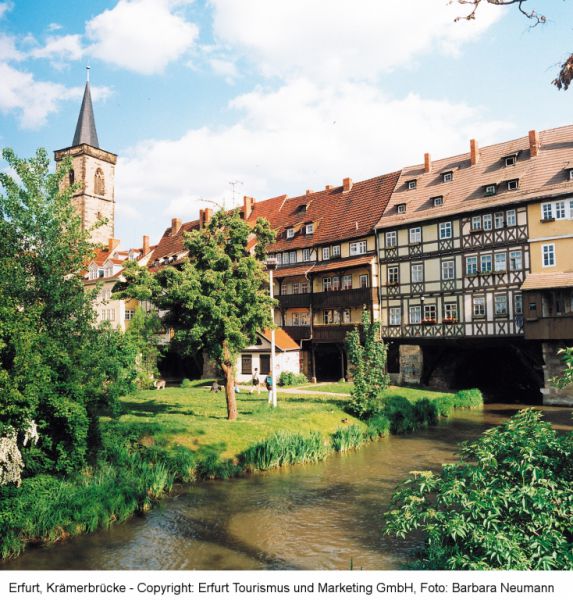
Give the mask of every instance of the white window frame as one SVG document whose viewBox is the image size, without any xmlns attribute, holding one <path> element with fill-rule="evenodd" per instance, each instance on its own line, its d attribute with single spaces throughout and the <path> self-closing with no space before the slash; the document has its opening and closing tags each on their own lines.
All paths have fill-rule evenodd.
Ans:
<svg viewBox="0 0 573 600">
<path fill-rule="evenodd" d="M 342 276 L 341 285 L 341 289 L 344 290 L 348 290 L 352 289 L 353 285 L 352 284 L 352 275 L 344 275 Z"/>
<path fill-rule="evenodd" d="M 422 241 L 422 226 L 418 226 L 416 227 L 409 228 L 409 243 L 412 244 L 420 244 Z"/>
<path fill-rule="evenodd" d="M 322 290 L 323 292 L 330 291 L 332 288 L 332 281 L 331 277 L 323 277 L 322 282 Z"/>
<path fill-rule="evenodd" d="M 458 304 L 455 302 L 445 302 L 444 305 L 444 318 L 449 319 L 453 319 L 458 320 Z"/>
<path fill-rule="evenodd" d="M 495 272 L 503 272 L 507 271 L 507 254 L 504 250 L 504 252 L 496 252 L 494 255 L 494 268 Z"/>
<path fill-rule="evenodd" d="M 421 305 L 411 305 L 409 308 L 409 324 L 421 324 L 422 320 L 422 310 Z"/>
<path fill-rule="evenodd" d="M 541 249 L 542 259 L 542 265 L 544 268 L 548 267 L 552 267 L 556 266 L 555 243 L 550 243 L 548 244 L 543 244 Z"/>
<path fill-rule="evenodd" d="M 330 259 L 330 247 L 326 246 L 322 248 L 322 260 L 325 261 Z"/>
<path fill-rule="evenodd" d="M 508 191 L 513 191 L 518 189 L 519 185 L 519 179 L 515 178 L 507 181 L 507 187 Z"/>
<path fill-rule="evenodd" d="M 550 202 L 548 203 L 543 203 L 541 206 L 541 216 L 542 220 L 550 220 L 554 218 L 553 215 L 553 206 Z"/>
<path fill-rule="evenodd" d="M 422 283 L 424 280 L 424 263 L 411 263 L 411 283 Z"/>
<path fill-rule="evenodd" d="M 442 206 L 444 203 L 444 201 L 443 196 L 437 196 L 432 198 L 432 203 L 434 207 Z"/>
<path fill-rule="evenodd" d="M 509 252 L 509 271 L 519 271 L 523 269 L 523 254 L 521 250 L 514 250 Z"/>
<path fill-rule="evenodd" d="M 409 190 L 416 189 L 417 185 L 417 181 L 418 180 L 414 179 L 406 182 L 408 191 Z"/>
<path fill-rule="evenodd" d="M 400 203 L 396 205 L 397 211 L 398 214 L 402 214 L 406 213 L 406 204 L 404 203 Z"/>
<path fill-rule="evenodd" d="M 466 275 L 474 275 L 478 273 L 478 256 L 467 256 L 465 260 L 465 269 Z"/>
<path fill-rule="evenodd" d="M 439 239 L 451 239 L 453 234 L 453 225 L 451 221 L 446 222 L 439 223 Z"/>
<path fill-rule="evenodd" d="M 402 317 L 402 311 L 401 307 L 389 307 L 389 325 L 394 326 L 401 325 Z"/>
<path fill-rule="evenodd" d="M 441 278 L 443 281 L 454 280 L 455 278 L 455 260 L 451 259 L 441 261 Z"/>
<path fill-rule="evenodd" d="M 565 201 L 561 200 L 562 201 L 556 201 L 554 204 L 554 209 L 555 219 L 558 220 L 562 220 L 567 218 Z"/>
<path fill-rule="evenodd" d="M 332 258 L 340 257 L 341 255 L 341 246 L 338 244 L 332 246 L 331 253 Z"/>
<path fill-rule="evenodd" d="M 516 209 L 506 210 L 506 225 L 509 226 L 514 226 L 517 224 L 516 213 Z"/>
<path fill-rule="evenodd" d="M 400 283 L 400 267 L 396 265 L 392 265 L 387 267 L 387 281 L 388 285 L 396 285 Z"/>
<path fill-rule="evenodd" d="M 493 229 L 493 218 L 491 213 L 487 213 L 487 214 L 482 215 L 482 226 L 484 231 L 489 231 Z"/>
<path fill-rule="evenodd" d="M 303 262 L 307 262 L 311 260 L 311 249 L 307 248 L 304 248 L 302 251 L 302 260 Z"/>
<path fill-rule="evenodd" d="M 434 302 L 430 304 L 424 304 L 423 311 L 423 320 L 426 321 L 430 320 L 431 321 L 437 321 L 437 306 Z"/>
<path fill-rule="evenodd" d="M 292 239 L 294 236 L 294 229 L 292 228 L 287 228 L 286 233 L 286 238 L 288 239 Z"/>
<path fill-rule="evenodd" d="M 497 185 L 495 184 L 490 184 L 485 186 L 485 196 L 491 196 L 496 195 L 497 191 Z"/>
<path fill-rule="evenodd" d="M 387 231 L 385 234 L 385 246 L 386 248 L 390 248 L 397 247 L 398 243 L 398 238 L 397 231 Z"/>
<path fill-rule="evenodd" d="M 314 232 L 314 223 L 309 223 L 305 225 L 307 226 L 306 227 L 305 231 L 307 235 L 313 234 Z"/>
<path fill-rule="evenodd" d="M 475 215 L 477 216 L 472 216 L 471 221 L 471 231 L 480 231 L 482 228 L 482 217 L 479 215 Z"/>
<path fill-rule="evenodd" d="M 353 256 L 365 254 L 367 251 L 367 240 L 360 240 L 355 242 L 351 242 L 349 250 L 350 256 Z"/>
<path fill-rule="evenodd" d="M 291 264 L 295 264 L 298 262 L 297 257 L 297 253 L 294 249 L 293 251 L 290 251 L 290 262 Z"/>
<path fill-rule="evenodd" d="M 367 274 L 361 274 L 359 277 L 359 287 L 363 289 L 369 287 L 369 275 Z"/>
<path fill-rule="evenodd" d="M 485 296 L 474 296 L 472 299 L 472 314 L 474 318 L 485 318 L 487 313 L 486 301 Z"/>
<path fill-rule="evenodd" d="M 514 303 L 514 315 L 518 316 L 519 315 L 523 315 L 523 294 L 519 292 L 515 292 L 514 295 L 513 299 Z"/>
<path fill-rule="evenodd" d="M 480 273 L 493 273 L 493 258 L 492 253 L 480 254 Z M 489 262 L 489 270 L 487 266 Z"/>
<path fill-rule="evenodd" d="M 453 171 L 447 171 L 443 173 L 442 174 L 442 182 L 444 182 L 444 183 L 453 181 Z"/>
<path fill-rule="evenodd" d="M 505 223 L 505 216 L 503 212 L 497 212 L 495 213 L 494 214 L 494 225 L 495 229 L 501 229 L 504 227 Z"/>
<path fill-rule="evenodd" d="M 504 293 L 505 294 L 495 294 L 494 299 L 494 314 L 498 317 L 503 316 L 507 317 L 509 313 L 508 295 Z"/>
</svg>

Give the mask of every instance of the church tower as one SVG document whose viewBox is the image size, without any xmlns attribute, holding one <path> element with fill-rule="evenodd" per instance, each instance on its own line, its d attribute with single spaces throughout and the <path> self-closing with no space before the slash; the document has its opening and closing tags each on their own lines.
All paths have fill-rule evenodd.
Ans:
<svg viewBox="0 0 573 600">
<path fill-rule="evenodd" d="M 109 239 L 114 237 L 115 198 L 114 191 L 115 165 L 118 156 L 100 148 L 96 128 L 90 90 L 89 67 L 87 67 L 87 79 L 80 111 L 72 144 L 70 147 L 55 151 L 55 161 L 58 166 L 65 157 L 71 157 L 72 166 L 68 175 L 67 184 L 77 183 L 81 185 L 72 198 L 72 202 L 81 217 L 83 229 L 91 231 L 91 240 L 95 243 L 108 244 Z M 94 229 L 96 223 L 104 220 L 104 224 Z"/>
</svg>

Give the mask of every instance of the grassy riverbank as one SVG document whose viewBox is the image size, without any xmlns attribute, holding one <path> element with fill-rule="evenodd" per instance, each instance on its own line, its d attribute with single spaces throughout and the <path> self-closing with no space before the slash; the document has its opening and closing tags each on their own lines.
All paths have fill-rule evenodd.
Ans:
<svg viewBox="0 0 573 600">
<path fill-rule="evenodd" d="M 134 513 L 148 510 L 177 481 L 189 482 L 203 478 L 236 476 L 247 471 L 272 468 L 287 464 L 321 461 L 331 452 L 344 452 L 389 432 L 402 433 L 432 424 L 440 414 L 445 415 L 455 406 L 473 406 L 482 403 L 480 394 L 439 394 L 407 388 L 391 388 L 385 392 L 386 409 L 365 423 L 344 412 L 345 400 L 334 397 L 279 395 L 278 409 L 268 407 L 265 393 L 250 395 L 244 392 L 238 395 L 239 421 L 227 422 L 224 395 L 209 392 L 206 382 L 195 382 L 192 387 L 140 392 L 123 399 L 121 416 L 116 419 L 102 418 L 103 440 L 102 449 L 92 467 L 66 480 L 48 476 L 26 478 L 21 488 L 0 487 L 0 557 L 17 556 L 28 544 L 48 543 L 101 528 L 126 519 Z"/>
</svg>

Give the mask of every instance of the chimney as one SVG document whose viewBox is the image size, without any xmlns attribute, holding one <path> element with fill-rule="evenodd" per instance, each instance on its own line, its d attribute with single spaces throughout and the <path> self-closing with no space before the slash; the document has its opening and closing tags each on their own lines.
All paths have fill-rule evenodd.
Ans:
<svg viewBox="0 0 573 600">
<path fill-rule="evenodd" d="M 175 236 L 177 234 L 181 227 L 181 220 L 177 218 L 172 218 L 171 235 L 171 236 Z"/>
<path fill-rule="evenodd" d="M 204 209 L 200 209 L 199 214 L 199 228 L 202 229 L 204 225 Z"/>
<path fill-rule="evenodd" d="M 245 220 L 248 220 L 253 210 L 254 198 L 246 196 L 244 196 L 244 198 L 243 215 Z"/>
<path fill-rule="evenodd" d="M 470 143 L 470 164 L 473 166 L 477 164 L 479 160 L 479 150 L 477 140 L 471 138 Z"/>
<path fill-rule="evenodd" d="M 331 190 L 334 186 L 333 186 L 329 184 L 328 183 L 325 187 L 326 192 L 327 191 Z"/>
<path fill-rule="evenodd" d="M 424 172 L 426 173 L 430 173 L 432 169 L 431 158 L 431 157 L 430 153 L 425 153 L 424 156 Z"/>
<path fill-rule="evenodd" d="M 529 130 L 529 136 L 530 156 L 533 157 L 537 156 L 539 154 L 540 146 L 539 135 L 536 130 Z"/>
<path fill-rule="evenodd" d="M 306 195 L 310 195 L 310 194 L 314 193 L 312 189 L 307 189 L 306 191 Z"/>
<path fill-rule="evenodd" d="M 148 235 L 144 235 L 143 238 L 142 254 L 143 256 L 147 255 L 150 251 L 150 239 Z"/>
<path fill-rule="evenodd" d="M 351 178 L 347 177 L 343 179 L 343 192 L 348 192 L 352 189 L 353 183 Z"/>
<path fill-rule="evenodd" d="M 119 245 L 120 241 L 116 239 L 112 238 L 109 238 L 108 241 L 108 250 L 111 251 L 113 250 Z"/>
<path fill-rule="evenodd" d="M 207 226 L 210 222 L 212 218 L 213 214 L 213 209 L 209 208 L 205 208 L 207 209 L 204 209 L 204 218 L 203 216 L 204 221 L 204 225 Z"/>
</svg>

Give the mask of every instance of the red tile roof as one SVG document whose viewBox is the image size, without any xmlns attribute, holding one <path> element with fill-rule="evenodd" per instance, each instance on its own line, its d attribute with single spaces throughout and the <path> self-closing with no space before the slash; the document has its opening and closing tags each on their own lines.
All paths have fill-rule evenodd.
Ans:
<svg viewBox="0 0 573 600">
<path fill-rule="evenodd" d="M 178 232 L 173 237 L 171 234 L 172 227 L 167 228 L 153 252 L 148 263 L 151 267 L 155 260 L 170 256 L 174 256 L 184 252 L 185 251 L 184 242 L 184 233 L 194 230 L 199 228 L 199 220 L 194 220 L 182 224 Z"/>
<path fill-rule="evenodd" d="M 248 220 L 253 224 L 259 216 L 266 218 L 277 232 L 277 241 L 268 248 L 272 252 L 300 248 L 360 237 L 371 233 L 390 199 L 400 173 L 396 172 L 354 183 L 350 191 L 344 192 L 342 186 L 291 198 L 281 196 L 254 203 L 252 212 Z M 314 233 L 310 235 L 303 234 L 302 227 L 308 223 L 314 223 Z M 286 240 L 285 231 L 291 227 L 295 229 L 295 237 Z M 299 209 L 304 206 L 305 212 Z"/>
<path fill-rule="evenodd" d="M 404 168 L 389 202 L 376 227 L 383 228 L 470 211 L 520 202 L 546 196 L 556 195 L 573 190 L 573 184 L 566 176 L 565 169 L 573 168 L 573 125 L 539 132 L 540 150 L 537 156 L 531 157 L 528 136 L 479 149 L 479 161 L 472 167 L 469 153 L 433 161 L 431 173 L 425 173 L 423 164 Z M 498 194 L 486 197 L 484 193 L 485 185 L 498 184 Z M 517 152 L 517 161 L 515 165 L 506 167 L 502 159 Z M 507 191 L 507 180 L 519 179 L 519 188 L 513 191 Z M 453 181 L 443 183 L 441 175 L 447 171 L 453 171 Z M 431 198 L 443 195 L 443 206 L 434 207 Z M 407 190 L 407 181 L 417 179 L 416 189 Z M 397 213 L 397 204 L 406 204 L 406 212 L 402 214 Z"/>
<path fill-rule="evenodd" d="M 288 335 L 284 329 L 279 327 L 275 329 L 275 344 L 279 349 L 283 351 L 294 350 L 300 350 L 300 346 L 295 342 L 293 338 Z M 270 342 L 271 340 L 271 330 L 266 328 L 261 335 Z"/>
<path fill-rule="evenodd" d="M 561 272 L 554 272 L 552 273 L 532 273 L 528 274 L 521 288 L 523 290 L 531 290 L 573 287 L 573 273 Z"/>
</svg>

